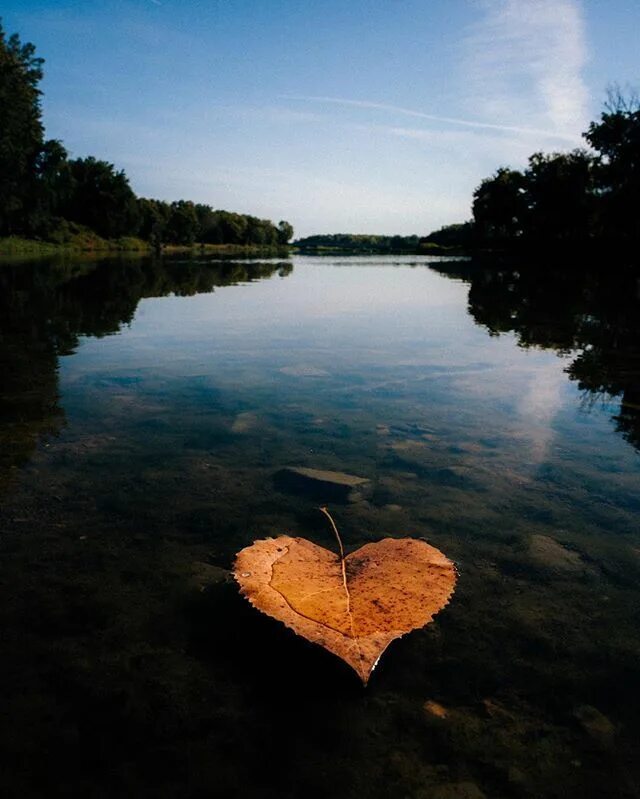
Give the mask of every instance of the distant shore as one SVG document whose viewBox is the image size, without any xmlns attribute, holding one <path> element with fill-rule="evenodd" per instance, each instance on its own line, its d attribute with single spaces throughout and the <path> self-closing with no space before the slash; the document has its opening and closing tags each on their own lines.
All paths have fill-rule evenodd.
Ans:
<svg viewBox="0 0 640 799">
<path fill-rule="evenodd" d="M 293 251 L 301 255 L 338 256 L 351 256 L 390 255 L 449 255 L 454 256 L 470 254 L 469 248 L 444 246 L 430 243 L 422 244 L 416 247 L 395 249 L 370 247 L 365 248 L 330 246 L 315 246 L 301 245 L 294 242 L 292 246 Z"/>
</svg>

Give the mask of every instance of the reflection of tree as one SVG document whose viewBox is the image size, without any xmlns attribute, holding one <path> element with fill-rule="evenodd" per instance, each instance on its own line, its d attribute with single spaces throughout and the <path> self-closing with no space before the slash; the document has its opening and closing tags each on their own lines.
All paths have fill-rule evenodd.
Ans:
<svg viewBox="0 0 640 799">
<path fill-rule="evenodd" d="M 80 336 L 102 336 L 114 333 L 133 319 L 139 300 L 171 294 L 186 296 L 211 292 L 217 287 L 268 278 L 276 274 L 284 277 L 292 271 L 291 262 L 251 263 L 137 259 L 83 264 L 21 263 L 0 265 L 0 374 L 2 378 L 0 393 L 0 489 L 17 467 L 27 462 L 41 437 L 58 432 L 65 419 L 59 403 L 57 377 L 58 356 L 73 352 Z"/>
<path fill-rule="evenodd" d="M 566 370 L 570 379 L 576 381 L 581 389 L 596 397 L 621 397 L 620 411 L 615 417 L 617 428 L 632 445 L 640 450 L 640 287 L 632 269 L 616 269 L 614 278 L 604 266 L 576 269 L 567 268 L 567 264 L 537 264 L 500 265 L 477 262 L 459 262 L 455 264 L 440 263 L 432 267 L 446 274 L 470 282 L 469 310 L 475 321 L 486 328 L 491 335 L 514 331 L 520 346 L 547 348 L 576 356 Z"/>
</svg>

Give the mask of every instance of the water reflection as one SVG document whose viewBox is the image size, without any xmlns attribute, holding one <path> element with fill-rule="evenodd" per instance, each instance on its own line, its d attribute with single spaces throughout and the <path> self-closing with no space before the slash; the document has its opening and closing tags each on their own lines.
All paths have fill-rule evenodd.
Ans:
<svg viewBox="0 0 640 799">
<path fill-rule="evenodd" d="M 565 370 L 570 380 L 575 381 L 584 393 L 586 405 L 619 398 L 619 407 L 613 417 L 618 431 L 633 447 L 640 448 L 640 282 L 632 270 L 621 268 L 610 270 L 606 264 L 590 268 L 581 263 L 577 268 L 568 268 L 566 263 L 551 262 L 504 267 L 476 262 L 441 263 L 433 267 L 442 273 L 466 280 L 470 285 L 468 303 L 469 314 L 493 335 L 514 331 L 521 347 L 550 349 L 572 357 Z M 536 412 L 545 415 L 554 402 L 547 393 L 536 397 L 541 403 Z"/>
<path fill-rule="evenodd" d="M 217 288 L 290 274 L 293 268 L 291 262 L 243 262 L 183 259 L 163 260 L 137 258 L 86 262 L 66 261 L 0 263 L 0 372 L 3 376 L 3 388 L 0 397 L 0 490 L 10 475 L 29 458 L 42 436 L 56 434 L 64 424 L 64 412 L 60 405 L 58 387 L 58 357 L 74 353 L 81 336 L 98 338 L 115 333 L 133 320 L 139 302 L 144 298 L 172 295 L 183 297 L 212 292 Z"/>
<path fill-rule="evenodd" d="M 369 259 L 316 261 L 301 258 L 286 281 L 257 279 L 291 272 L 290 264 L 125 263 L 0 267 L 3 386 L 11 464 L 28 461 L 0 502 L 3 657 L 0 661 L 0 748 L 8 754 L 8 796 L 34 795 L 105 796 L 397 799 L 634 796 L 640 783 L 637 762 L 640 696 L 638 461 L 635 451 L 611 430 L 607 412 L 580 413 L 578 391 L 562 370 L 596 345 L 586 335 L 590 313 L 602 328 L 615 323 L 614 304 L 589 295 L 589 283 L 548 279 L 544 287 L 512 270 L 459 265 L 447 272 L 472 284 L 467 314 L 468 286 L 430 270 L 428 260 Z M 373 495 L 333 509 L 349 550 L 387 535 L 425 537 L 457 562 L 461 574 L 454 600 L 428 628 L 394 643 L 364 695 L 345 665 L 253 610 L 239 595 L 227 571 L 237 551 L 259 537 L 291 533 L 330 547 L 334 542 L 310 495 L 280 489 L 273 476 L 286 464 L 332 469 L 371 478 Z M 618 305 L 628 331 L 599 335 L 632 352 L 634 298 Z M 38 437 L 65 424 L 56 439 L 34 452 Z M 256 282 L 210 295 L 217 286 Z M 491 338 L 485 330 L 516 332 Z"/>
</svg>

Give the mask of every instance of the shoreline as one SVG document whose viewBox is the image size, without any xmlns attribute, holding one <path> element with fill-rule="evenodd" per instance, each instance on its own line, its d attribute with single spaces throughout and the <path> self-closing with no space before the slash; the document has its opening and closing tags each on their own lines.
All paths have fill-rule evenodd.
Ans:
<svg viewBox="0 0 640 799">
<path fill-rule="evenodd" d="M 205 254 L 227 256 L 263 256 L 288 257 L 290 250 L 289 246 L 279 246 L 275 247 L 254 245 L 218 244 L 195 243 L 191 245 L 164 245 L 159 254 L 149 242 L 133 237 L 107 240 L 96 236 L 78 237 L 74 240 L 63 243 L 57 243 L 16 236 L 0 237 L 0 259 L 33 258 L 56 256 L 84 257 L 118 255 L 131 255 L 144 256 L 182 254 Z"/>
</svg>

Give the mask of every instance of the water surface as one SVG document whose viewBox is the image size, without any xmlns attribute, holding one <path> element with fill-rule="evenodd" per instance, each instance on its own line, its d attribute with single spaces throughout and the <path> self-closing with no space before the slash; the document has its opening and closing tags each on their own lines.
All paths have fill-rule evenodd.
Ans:
<svg viewBox="0 0 640 799">
<path fill-rule="evenodd" d="M 191 261 L 0 265 L 3 393 L 0 474 L 5 630 L 3 746 L 11 755 L 6 775 L 10 795 L 302 797 L 638 797 L 640 546 L 638 297 L 621 285 L 603 293 L 602 278 L 570 277 L 404 256 L 231 263 Z M 347 666 L 249 608 L 226 576 L 235 552 L 256 538 L 289 532 L 333 547 L 331 534 L 312 497 L 285 492 L 273 476 L 286 465 L 339 470 L 371 479 L 371 499 L 331 508 L 349 550 L 387 535 L 425 537 L 456 561 L 460 575 L 455 598 L 432 625 L 391 646 L 364 692 Z M 445 719 L 433 714 L 431 701 L 445 708 Z"/>
</svg>

